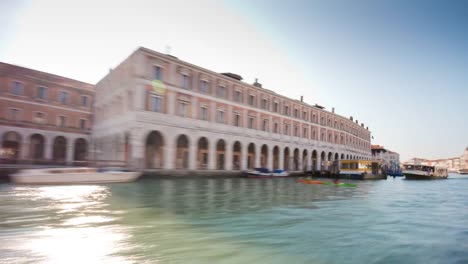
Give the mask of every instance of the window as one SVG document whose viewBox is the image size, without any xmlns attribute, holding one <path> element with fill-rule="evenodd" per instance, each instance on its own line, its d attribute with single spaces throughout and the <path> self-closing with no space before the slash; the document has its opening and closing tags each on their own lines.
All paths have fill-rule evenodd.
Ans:
<svg viewBox="0 0 468 264">
<path fill-rule="evenodd" d="M 207 81 L 203 80 L 201 80 L 200 83 L 200 92 L 208 94 L 209 92 L 209 83 Z"/>
<path fill-rule="evenodd" d="M 158 66 L 154 65 L 156 66 L 153 66 L 153 78 L 156 80 L 162 80 L 162 68 Z"/>
<path fill-rule="evenodd" d="M 33 122 L 38 123 L 43 123 L 45 118 L 45 114 L 42 112 L 35 112 L 34 115 Z"/>
<path fill-rule="evenodd" d="M 60 91 L 59 94 L 59 99 L 58 99 L 60 103 L 65 104 L 67 104 L 68 98 L 68 93 L 63 91 Z"/>
<path fill-rule="evenodd" d="M 307 112 L 305 111 L 303 111 L 303 116 L 302 114 L 303 119 L 307 121 Z"/>
<path fill-rule="evenodd" d="M 254 129 L 254 117 L 250 116 L 249 117 L 249 121 L 248 128 L 253 129 Z"/>
<path fill-rule="evenodd" d="M 312 122 L 317 123 L 317 118 L 315 114 L 315 112 L 312 116 Z"/>
<path fill-rule="evenodd" d="M 182 76 L 180 77 L 182 77 L 181 81 L 182 81 L 181 85 L 183 89 L 189 89 L 190 85 L 189 87 L 189 76 L 188 76 L 184 74 L 182 74 Z"/>
<path fill-rule="evenodd" d="M 324 133 L 321 133 L 321 141 L 324 141 L 325 139 Z"/>
<path fill-rule="evenodd" d="M 274 123 L 274 133 L 279 133 L 279 127 L 278 123 Z"/>
<path fill-rule="evenodd" d="M 303 128 L 303 137 L 306 138 L 307 138 L 307 128 Z"/>
<path fill-rule="evenodd" d="M 150 110 L 154 112 L 161 112 L 161 98 L 156 96 L 152 96 L 151 98 L 150 105 Z"/>
<path fill-rule="evenodd" d="M 81 106 L 86 107 L 88 106 L 88 96 L 86 96 L 82 95 L 81 98 Z"/>
<path fill-rule="evenodd" d="M 289 125 L 287 124 L 285 124 L 284 129 L 284 133 L 285 135 L 289 135 Z"/>
<path fill-rule="evenodd" d="M 265 131 L 269 132 L 268 131 L 268 120 L 266 119 L 264 119 L 263 122 L 262 130 Z"/>
<path fill-rule="evenodd" d="M 226 98 L 226 87 L 222 86 L 218 86 L 217 92 L 217 96 L 221 98 Z"/>
<path fill-rule="evenodd" d="M 331 134 L 328 134 L 328 142 L 331 142 L 332 138 Z"/>
<path fill-rule="evenodd" d="M 224 117 L 224 111 L 222 110 L 218 110 L 217 115 L 217 122 L 219 123 L 223 123 L 225 122 Z"/>
<path fill-rule="evenodd" d="M 284 113 L 282 114 L 286 115 L 289 115 L 289 106 L 284 106 Z"/>
<path fill-rule="evenodd" d="M 81 130 L 85 130 L 86 128 L 86 120 L 84 119 L 80 119 L 80 121 L 79 126 Z"/>
<path fill-rule="evenodd" d="M 297 136 L 295 137 L 299 136 L 298 133 L 298 126 L 295 126 L 294 129 L 294 136 Z"/>
<path fill-rule="evenodd" d="M 266 110 L 268 110 L 269 106 L 268 104 L 268 100 L 267 99 L 263 99 L 262 102 L 262 108 Z"/>
<path fill-rule="evenodd" d="M 316 132 L 317 131 L 313 130 L 312 135 L 312 139 L 316 140 L 314 139 L 316 139 Z"/>
<path fill-rule="evenodd" d="M 13 121 L 20 121 L 20 112 L 21 110 L 14 108 L 10 108 L 9 111 L 9 119 Z"/>
<path fill-rule="evenodd" d="M 188 115 L 188 104 L 185 102 L 179 102 L 179 116 L 183 117 L 187 117 Z"/>
<path fill-rule="evenodd" d="M 299 113 L 298 109 L 294 109 L 294 117 L 297 118 L 299 117 Z"/>
<path fill-rule="evenodd" d="M 234 94 L 234 101 L 238 102 L 242 102 L 243 98 L 242 97 L 242 92 L 238 90 L 236 90 Z"/>
<path fill-rule="evenodd" d="M 274 102 L 274 107 L 273 111 L 276 112 L 280 111 L 279 110 L 279 103 L 278 102 Z"/>
<path fill-rule="evenodd" d="M 65 127 L 66 125 L 66 117 L 64 116 L 60 116 L 59 115 L 58 120 L 57 126 L 61 127 Z"/>
<path fill-rule="evenodd" d="M 208 119 L 208 108 L 206 106 L 202 106 L 200 110 L 200 119 L 203 120 L 207 121 Z"/>
<path fill-rule="evenodd" d="M 23 83 L 17 81 L 13 81 L 15 82 L 12 82 L 11 91 L 12 94 L 17 95 L 23 95 L 24 86 Z"/>
<path fill-rule="evenodd" d="M 240 127 L 240 115 L 239 113 L 235 113 L 234 118 L 234 126 Z"/>
<path fill-rule="evenodd" d="M 45 100 L 47 99 L 47 88 L 45 87 L 38 87 L 37 93 L 37 97 L 40 99 Z"/>
<path fill-rule="evenodd" d="M 252 106 L 255 106 L 255 103 L 254 105 L 255 101 L 255 96 L 253 95 L 249 95 L 249 100 L 248 104 Z"/>
</svg>

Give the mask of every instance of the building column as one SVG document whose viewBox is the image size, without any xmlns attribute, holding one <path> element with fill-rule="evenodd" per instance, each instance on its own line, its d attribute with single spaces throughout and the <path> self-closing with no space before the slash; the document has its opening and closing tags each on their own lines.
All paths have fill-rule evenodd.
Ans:
<svg viewBox="0 0 468 264">
<path fill-rule="evenodd" d="M 254 167 L 257 168 L 261 167 L 260 160 L 261 162 L 261 145 L 259 144 L 257 144 L 255 148 L 255 156 L 254 165 L 255 163 Z"/>
<path fill-rule="evenodd" d="M 213 140 L 212 142 L 209 142 L 208 149 L 208 168 L 209 170 L 213 170 L 216 169 L 216 141 Z"/>
<path fill-rule="evenodd" d="M 191 143 L 189 147 L 189 168 L 190 170 L 194 170 L 196 169 L 197 157 L 197 142 L 191 139 L 190 141 Z"/>
<path fill-rule="evenodd" d="M 321 172 L 321 153 L 317 152 L 316 165 L 316 171 Z"/>
<path fill-rule="evenodd" d="M 246 170 L 247 168 L 248 149 L 248 144 L 243 144 L 241 148 L 241 170 Z"/>
<path fill-rule="evenodd" d="M 284 169 L 284 149 L 280 148 L 279 149 L 279 169 L 285 170 Z"/>
<path fill-rule="evenodd" d="M 269 148 L 268 151 L 267 163 L 267 167 L 271 172 L 273 169 L 273 152 L 274 146 L 273 148 Z"/>
<path fill-rule="evenodd" d="M 173 169 L 175 168 L 175 164 L 176 146 L 173 138 L 169 138 L 167 142 L 165 144 L 163 152 L 164 152 L 164 169 Z"/>
<path fill-rule="evenodd" d="M 306 159 L 306 171 L 312 171 L 312 152 L 308 152 L 308 155 Z"/>
<path fill-rule="evenodd" d="M 298 163 L 298 168 L 301 172 L 303 169 L 303 152 L 302 154 L 300 150 L 299 152 Z"/>
<path fill-rule="evenodd" d="M 52 160 L 53 152 L 53 143 L 49 142 L 52 140 L 46 139 L 45 147 L 44 152 L 44 159 L 49 161 Z"/>
<path fill-rule="evenodd" d="M 20 154 L 19 158 L 24 160 L 29 159 L 30 159 L 30 144 L 29 140 L 25 140 L 20 143 Z"/>
<path fill-rule="evenodd" d="M 73 163 L 74 159 L 74 151 L 75 143 L 74 145 L 75 139 L 69 139 L 71 140 L 67 140 L 66 161 L 66 163 L 69 165 Z"/>
<path fill-rule="evenodd" d="M 139 129 L 132 129 L 130 132 L 129 138 L 130 146 L 130 166 L 137 169 L 141 169 L 145 168 L 145 154 L 146 156 L 145 150 L 146 146 L 145 145 L 145 139 L 143 135 L 143 131 Z"/>
<path fill-rule="evenodd" d="M 232 170 L 233 166 L 233 145 L 231 142 L 229 143 L 226 142 L 225 149 L 225 164 L 224 168 L 229 171 Z"/>
</svg>

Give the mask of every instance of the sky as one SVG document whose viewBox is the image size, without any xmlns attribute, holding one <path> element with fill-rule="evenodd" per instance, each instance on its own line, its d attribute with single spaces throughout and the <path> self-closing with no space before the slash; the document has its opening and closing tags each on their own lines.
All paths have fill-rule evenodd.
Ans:
<svg viewBox="0 0 468 264">
<path fill-rule="evenodd" d="M 302 1 L 248 0 L 148 1 L 135 0 L 129 1 L 69 1 L 47 0 L 26 1 L 2 0 L 0 6 L 0 61 L 48 72 L 94 84 L 140 46 L 176 56 L 182 60 L 218 72 L 233 72 L 241 75 L 246 83 L 253 83 L 256 77 L 263 87 L 294 99 L 304 96 L 304 101 L 310 104 L 317 103 L 345 117 L 351 116 L 368 126 L 374 138 L 371 142 L 400 153 L 402 161 L 415 157 L 434 159 L 461 156 L 468 143 L 468 1 L 460 0 L 437 1 L 429 0 L 310 0 Z"/>
</svg>

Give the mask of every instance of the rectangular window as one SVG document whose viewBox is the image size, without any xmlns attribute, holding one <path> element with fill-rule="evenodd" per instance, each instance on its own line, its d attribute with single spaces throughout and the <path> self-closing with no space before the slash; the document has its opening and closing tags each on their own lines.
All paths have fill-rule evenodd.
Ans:
<svg viewBox="0 0 468 264">
<path fill-rule="evenodd" d="M 187 117 L 188 115 L 188 104 L 185 102 L 179 102 L 179 116 L 183 117 Z"/>
<path fill-rule="evenodd" d="M 153 66 L 153 78 L 156 80 L 162 80 L 162 68 L 158 66 Z"/>
<path fill-rule="evenodd" d="M 200 83 L 200 92 L 207 94 L 209 93 L 209 83 L 207 81 L 203 80 L 201 80 Z"/>
<path fill-rule="evenodd" d="M 317 131 L 313 130 L 312 139 L 314 139 L 315 141 L 316 137 L 316 132 Z"/>
<path fill-rule="evenodd" d="M 254 117 L 250 116 L 249 117 L 249 121 L 248 128 L 253 129 L 254 129 Z"/>
<path fill-rule="evenodd" d="M 13 121 L 20 121 L 20 112 L 21 110 L 14 108 L 10 108 L 9 111 L 9 119 Z"/>
<path fill-rule="evenodd" d="M 299 112 L 298 109 L 294 109 L 294 117 L 297 118 L 298 118 L 299 113 L 298 115 Z"/>
<path fill-rule="evenodd" d="M 312 117 L 312 122 L 317 123 L 317 119 L 315 114 L 313 114 Z"/>
<path fill-rule="evenodd" d="M 59 96 L 58 100 L 61 104 L 65 104 L 66 105 L 68 101 L 68 93 L 63 91 L 61 91 L 59 92 Z"/>
<path fill-rule="evenodd" d="M 38 87 L 37 93 L 37 97 L 40 99 L 45 100 L 47 99 L 47 88 L 45 87 Z"/>
<path fill-rule="evenodd" d="M 206 106 L 202 106 L 200 110 L 200 119 L 203 120 L 207 121 L 208 119 L 208 108 Z"/>
<path fill-rule="evenodd" d="M 182 78 L 181 81 L 182 82 L 181 85 L 183 89 L 189 89 L 190 85 L 189 87 L 189 76 L 182 74 L 181 77 Z"/>
<path fill-rule="evenodd" d="M 274 133 L 279 133 L 279 127 L 278 123 L 274 123 Z"/>
<path fill-rule="evenodd" d="M 234 119 L 234 126 L 240 127 L 240 114 L 236 113 L 235 112 Z"/>
<path fill-rule="evenodd" d="M 303 137 L 306 138 L 307 138 L 307 128 L 303 128 Z"/>
<path fill-rule="evenodd" d="M 284 106 L 284 113 L 282 114 L 287 115 L 289 116 L 289 106 Z"/>
<path fill-rule="evenodd" d="M 150 106 L 150 110 L 154 112 L 161 112 L 161 99 L 160 97 L 152 96 L 151 99 Z"/>
<path fill-rule="evenodd" d="M 57 125 L 60 127 L 65 127 L 66 125 L 66 117 L 64 116 L 60 116 L 58 117 L 58 121 Z"/>
<path fill-rule="evenodd" d="M 266 119 L 264 119 L 263 122 L 262 130 L 265 131 L 269 132 L 268 131 L 268 120 Z"/>
<path fill-rule="evenodd" d="M 289 125 L 287 124 L 285 124 L 284 133 L 285 135 L 289 135 Z"/>
<path fill-rule="evenodd" d="M 252 106 L 255 106 L 254 101 L 255 103 L 255 96 L 254 95 L 250 95 L 249 97 L 249 101 L 248 104 Z"/>
<path fill-rule="evenodd" d="M 218 110 L 217 115 L 217 122 L 219 123 L 223 123 L 225 122 L 224 117 L 224 111 L 222 110 Z"/>
<path fill-rule="evenodd" d="M 226 87 L 222 86 L 218 86 L 217 92 L 217 96 L 221 98 L 226 98 Z"/>
<path fill-rule="evenodd" d="M 268 100 L 267 99 L 263 99 L 262 102 L 262 108 L 266 110 L 268 110 Z"/>
<path fill-rule="evenodd" d="M 297 136 L 295 137 L 299 136 L 298 133 L 298 126 L 295 126 L 294 129 L 294 136 Z"/>
<path fill-rule="evenodd" d="M 86 107 L 88 106 L 88 96 L 86 96 L 82 95 L 81 98 L 81 106 Z"/>
<path fill-rule="evenodd" d="M 234 94 L 234 101 L 238 102 L 242 102 L 242 92 L 237 90 L 236 90 Z"/>
<path fill-rule="evenodd" d="M 274 112 L 278 112 L 279 110 L 279 104 L 280 103 L 276 102 L 274 104 L 274 109 L 273 110 Z"/>
<path fill-rule="evenodd" d="M 80 119 L 80 124 L 79 125 L 81 130 L 85 130 L 86 128 L 86 120 L 84 119 Z"/>
<path fill-rule="evenodd" d="M 305 111 L 303 111 L 303 116 L 302 116 L 304 120 L 308 121 L 307 120 L 307 112 Z"/>
<path fill-rule="evenodd" d="M 11 87 L 11 93 L 15 95 L 23 95 L 24 86 L 23 83 L 17 81 L 13 81 Z"/>
</svg>

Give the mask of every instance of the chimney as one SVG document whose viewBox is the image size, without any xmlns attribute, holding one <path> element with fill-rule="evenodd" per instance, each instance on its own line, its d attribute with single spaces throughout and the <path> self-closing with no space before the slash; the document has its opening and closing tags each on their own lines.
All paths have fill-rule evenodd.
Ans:
<svg viewBox="0 0 468 264">
<path fill-rule="evenodd" d="M 332 107 L 332 113 L 335 113 L 335 109 L 336 108 Z"/>
<path fill-rule="evenodd" d="M 257 87 L 262 88 L 262 84 L 260 83 L 258 83 L 258 78 L 255 78 L 255 82 L 252 84 Z"/>
<path fill-rule="evenodd" d="M 353 121 L 353 117 L 351 116 L 350 115 L 350 120 Z"/>
<path fill-rule="evenodd" d="M 359 123 L 357 119 L 355 122 L 357 125 Z"/>
<path fill-rule="evenodd" d="M 361 127 L 364 127 L 364 123 L 361 123 Z"/>
<path fill-rule="evenodd" d="M 303 102 L 303 96 L 301 96 L 300 99 L 301 102 Z"/>
</svg>

